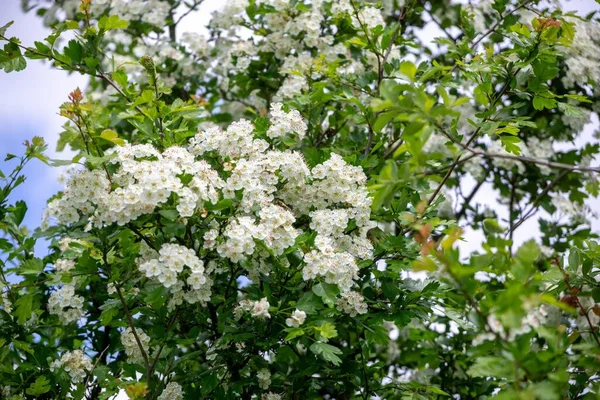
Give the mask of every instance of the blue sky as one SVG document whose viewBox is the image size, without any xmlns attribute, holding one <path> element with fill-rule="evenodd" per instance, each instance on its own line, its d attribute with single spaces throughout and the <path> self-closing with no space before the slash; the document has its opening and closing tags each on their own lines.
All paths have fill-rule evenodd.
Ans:
<svg viewBox="0 0 600 400">
<path fill-rule="evenodd" d="M 66 158 L 66 154 L 57 156 L 55 149 L 55 144 L 64 119 L 57 114 L 60 104 L 66 100 L 69 92 L 78 86 L 84 88 L 87 81 L 84 77 L 72 75 L 51 68 L 48 64 L 41 61 L 30 61 L 26 70 L 7 74 L 0 71 L 0 156 L 0 167 L 5 172 L 16 165 L 15 160 L 8 163 L 3 162 L 6 153 L 22 154 L 24 149 L 23 142 L 35 136 L 43 136 L 49 144 L 49 155 L 54 158 Z M 43 164 L 34 159 L 26 168 L 25 173 L 27 180 L 12 194 L 12 200 L 23 199 L 27 202 L 29 209 L 24 223 L 31 229 L 39 226 L 46 200 L 60 189 L 57 179 L 59 170 Z M 7 31 L 7 35 L 19 37 L 23 43 L 28 45 L 48 35 L 50 31 L 42 26 L 41 19 L 32 14 L 23 14 L 20 9 L 20 0 L 0 0 L 0 27 L 11 20 L 15 21 L 14 25 Z"/>
</svg>

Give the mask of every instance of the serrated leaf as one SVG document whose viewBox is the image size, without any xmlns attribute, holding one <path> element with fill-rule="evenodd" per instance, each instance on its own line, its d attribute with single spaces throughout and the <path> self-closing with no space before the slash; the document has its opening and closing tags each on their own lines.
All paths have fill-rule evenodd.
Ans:
<svg viewBox="0 0 600 400">
<path fill-rule="evenodd" d="M 124 29 L 128 27 L 129 23 L 128 21 L 120 19 L 117 15 L 111 15 L 109 16 L 104 16 L 99 20 L 98 25 L 100 29 L 105 31 L 117 29 Z"/>
<path fill-rule="evenodd" d="M 26 60 L 22 55 L 20 48 L 14 43 L 10 42 L 5 44 L 3 49 L 0 52 L 0 70 L 5 69 L 3 70 L 7 73 L 20 71 L 26 68 L 27 64 Z"/>
<path fill-rule="evenodd" d="M 503 146 L 507 152 L 517 155 L 521 155 L 521 150 L 519 146 L 518 145 L 521 141 L 519 137 L 515 136 L 500 136 L 500 139 Z"/>
<path fill-rule="evenodd" d="M 467 372 L 468 375 L 474 377 L 486 377 L 507 378 L 515 375 L 514 374 L 513 363 L 509 363 L 503 358 L 489 356 L 491 357 L 480 357 L 476 359 L 474 364 L 469 369 Z"/>
<path fill-rule="evenodd" d="M 75 62 L 78 63 L 82 60 L 83 51 L 83 47 L 77 40 L 73 39 L 69 41 L 67 46 L 65 46 L 63 50 L 65 55 Z"/>
<path fill-rule="evenodd" d="M 37 396 L 46 393 L 50 390 L 50 381 L 44 376 L 38 376 L 34 382 L 26 390 L 27 395 Z"/>
<path fill-rule="evenodd" d="M 320 336 L 321 336 L 326 339 L 330 339 L 336 337 L 337 337 L 338 333 L 335 327 L 335 325 L 329 322 L 326 322 L 321 325 L 315 327 L 315 330 L 319 332 Z"/>
<path fill-rule="evenodd" d="M 20 325 L 24 325 L 30 318 L 32 313 L 33 299 L 33 294 L 27 294 L 20 297 L 15 303 L 16 309 L 14 313 L 17 317 Z"/>
<path fill-rule="evenodd" d="M 310 346 L 310 350 L 315 354 L 320 356 L 327 361 L 331 362 L 338 367 L 343 361 L 337 356 L 343 353 L 339 348 L 325 343 L 315 342 Z"/>
<path fill-rule="evenodd" d="M 19 274 L 24 275 L 38 275 L 44 271 L 44 265 L 42 260 L 38 258 L 32 258 L 24 261 L 19 268 Z"/>
</svg>

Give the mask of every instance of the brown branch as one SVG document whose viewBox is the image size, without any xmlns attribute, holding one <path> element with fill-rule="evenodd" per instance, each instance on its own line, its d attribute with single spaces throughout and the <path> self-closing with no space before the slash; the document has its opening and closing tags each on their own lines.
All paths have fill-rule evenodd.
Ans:
<svg viewBox="0 0 600 400">
<path fill-rule="evenodd" d="M 171 320 L 167 326 L 165 333 L 165 336 L 153 360 L 150 365 L 151 372 L 154 368 L 163 349 L 167 339 L 167 333 L 169 332 L 177 318 L 178 314 L 179 311 L 176 311 Z"/>
<path fill-rule="evenodd" d="M 402 24 L 401 24 L 404 19 L 406 15 L 407 9 L 406 7 L 402 7 L 400 14 L 397 21 L 398 25 L 394 31 L 389 44 L 387 48 L 384 52 L 382 59 L 378 66 L 378 73 L 377 90 L 379 93 L 379 87 L 383 78 L 385 64 L 390 54 L 393 47 L 395 41 L 398 35 L 402 29 Z M 357 17 L 358 20 L 358 14 Z"/>
<path fill-rule="evenodd" d="M 524 156 L 518 156 L 510 154 L 504 154 L 487 152 L 482 150 L 469 147 L 458 142 L 455 142 L 472 154 L 478 155 L 489 158 L 498 158 L 514 160 L 526 163 L 532 163 L 538 165 L 542 165 L 554 168 L 567 170 L 569 172 L 589 172 L 600 173 L 600 167 L 590 167 L 567 164 Z"/>
<path fill-rule="evenodd" d="M 140 350 L 146 369 L 146 375 L 147 383 L 150 384 L 151 376 L 151 372 L 149 360 L 148 356 L 140 339 L 135 328 L 133 318 L 120 289 L 120 285 L 116 284 L 113 286 L 115 286 L 118 296 L 126 314 L 128 324 L 131 329 L 137 344 Z"/>
<path fill-rule="evenodd" d="M 456 158 L 443 178 L 428 201 L 428 206 L 430 206 L 434 201 L 455 169 L 459 164 L 463 155 L 461 154 L 456 157 Z M 466 146 L 468 146 L 472 143 L 479 133 L 482 127 L 479 127 L 467 141 Z"/>
<path fill-rule="evenodd" d="M 176 26 L 180 23 L 182 19 L 189 15 L 191 12 L 195 11 L 198 6 L 204 1 L 202 0 L 196 0 L 186 12 L 183 14 L 175 21 L 173 25 Z M 175 40 L 174 36 L 170 39 Z"/>
<path fill-rule="evenodd" d="M 585 317 L 588 323 L 591 333 L 599 347 L 600 345 L 600 340 L 589 317 L 588 313 L 582 305 L 577 295 L 576 294 L 577 290 L 570 284 L 568 275 L 561 266 L 560 262 L 556 262 L 556 264 L 563 275 L 564 281 L 570 291 L 570 295 L 574 298 L 581 312 Z"/>
<path fill-rule="evenodd" d="M 98 356 L 89 373 L 86 379 L 86 381 L 83 388 L 87 389 L 91 379 L 93 371 L 94 371 L 101 360 L 103 356 L 108 350 L 110 346 L 109 342 L 106 346 Z M 93 389 L 92 391 L 92 396 L 93 394 Z M 87 395 L 86 393 L 86 397 L 87 399 Z"/>
</svg>

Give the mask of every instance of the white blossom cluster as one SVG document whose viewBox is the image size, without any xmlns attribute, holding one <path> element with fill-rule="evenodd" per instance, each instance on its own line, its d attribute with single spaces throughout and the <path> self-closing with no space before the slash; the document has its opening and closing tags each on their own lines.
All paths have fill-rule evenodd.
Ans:
<svg viewBox="0 0 600 400">
<path fill-rule="evenodd" d="M 299 112 L 297 110 L 293 110 L 287 113 L 282 109 L 282 103 L 272 103 L 270 112 L 271 118 L 270 117 L 271 125 L 267 132 L 267 136 L 271 138 L 280 137 L 288 133 L 294 133 L 301 139 L 303 139 L 307 130 L 307 126 Z"/>
<path fill-rule="evenodd" d="M 364 300 L 364 296 L 358 292 L 353 291 L 343 292 L 337 303 L 336 307 L 338 310 L 348 314 L 353 317 L 359 314 L 364 314 L 368 311 L 368 306 Z"/>
<path fill-rule="evenodd" d="M 329 64 L 343 60 L 336 68 L 337 74 L 352 75 L 360 73 L 377 65 L 377 58 L 371 52 L 362 57 L 352 54 L 345 38 L 339 38 L 335 23 L 338 18 L 348 18 L 361 37 L 369 30 L 380 25 L 385 25 L 384 15 L 390 15 L 396 7 L 393 0 L 384 1 L 382 10 L 367 4 L 356 4 L 356 11 L 349 0 L 304 0 L 300 2 L 305 7 L 295 7 L 289 1 L 275 0 L 264 0 L 259 3 L 276 11 L 253 17 L 259 20 L 252 23 L 253 29 L 265 32 L 258 35 L 249 35 L 250 18 L 247 14 L 248 0 L 228 0 L 220 10 L 213 13 L 209 26 L 212 34 L 210 39 L 194 32 L 184 32 L 176 37 L 134 37 L 128 32 L 117 30 L 107 32 L 106 38 L 110 41 L 111 57 L 107 57 L 104 68 L 108 70 L 116 66 L 125 70 L 132 82 L 145 82 L 148 76 L 137 62 L 142 56 L 151 56 L 157 65 L 168 65 L 168 73 L 159 72 L 161 80 L 168 86 L 173 86 L 176 82 L 193 76 L 199 79 L 217 79 L 221 90 L 232 95 L 235 101 L 240 88 L 235 85 L 235 75 L 245 73 L 251 62 L 260 58 L 261 54 L 273 53 L 277 59 L 279 72 L 285 77 L 283 83 L 274 97 L 276 101 L 292 98 L 308 90 L 308 78 L 319 79 Z M 107 12 L 129 21 L 137 21 L 163 28 L 170 14 L 168 2 L 157 0 L 93 0 L 91 7 L 92 17 Z M 51 25 L 57 20 L 74 19 L 80 4 L 80 0 L 65 0 L 61 6 L 50 4 L 44 18 L 47 25 Z M 116 91 L 108 87 L 103 93 L 93 92 L 107 103 Z M 266 107 L 265 100 L 251 95 L 249 101 L 258 108 Z M 394 48 L 388 56 L 388 60 L 400 58 L 398 50 Z M 240 104 L 232 100 L 223 106 L 231 113 L 230 105 Z M 240 115 L 243 108 L 232 115 Z"/>
<path fill-rule="evenodd" d="M 212 279 L 207 276 L 203 261 L 199 259 L 193 250 L 177 244 L 164 244 L 159 251 L 158 258 L 152 258 L 140 264 L 138 268 L 146 277 L 157 280 L 165 287 L 171 289 L 171 296 L 168 304 L 170 308 L 182 304 L 184 300 L 191 304 L 199 302 L 204 303 L 209 301 L 211 292 Z M 187 284 L 188 290 L 183 290 Z"/>
<path fill-rule="evenodd" d="M 356 17 L 353 17 L 353 23 L 355 27 L 365 28 L 370 30 L 378 26 L 385 26 L 385 22 L 382 14 L 380 10 L 374 7 L 365 7 L 359 10 Z"/>
<path fill-rule="evenodd" d="M 271 374 L 269 370 L 265 368 L 263 368 L 257 372 L 257 378 L 261 389 L 268 389 L 271 384 Z"/>
<path fill-rule="evenodd" d="M 144 360 L 140 346 L 139 346 L 132 329 L 129 327 L 121 333 L 121 341 L 124 347 L 127 358 L 128 363 L 136 363 L 143 364 Z M 146 354 L 150 353 L 149 352 L 149 346 L 150 338 L 144 331 L 139 328 L 136 328 L 135 331 L 139 339 Z"/>
<path fill-rule="evenodd" d="M 361 168 L 347 164 L 342 157 L 334 153 L 323 163 L 309 168 L 301 153 L 289 150 L 275 150 L 267 140 L 255 136 L 253 124 L 245 120 L 232 123 L 226 130 L 211 126 L 191 139 L 187 148 L 173 146 L 161 151 L 147 144 L 119 146 L 107 151 L 109 162 L 117 168 L 110 175 L 104 169 L 72 171 L 61 197 L 49 203 L 44 220 L 54 217 L 65 225 L 87 220 L 87 229 L 100 228 L 114 224 L 125 225 L 143 215 L 152 214 L 162 209 L 177 210 L 180 222 L 187 223 L 186 218 L 197 216 L 208 220 L 208 229 L 203 232 L 203 249 L 244 267 L 253 279 L 270 272 L 273 263 L 264 261 L 273 256 L 280 258 L 280 265 L 288 265 L 288 259 L 282 256 L 306 229 L 317 233 L 313 246 L 298 254 L 305 262 L 302 273 L 305 280 L 319 280 L 338 285 L 342 292 L 349 290 L 354 284 L 358 271 L 357 260 L 371 258 L 372 246 L 367 237 L 367 231 L 371 228 L 370 215 L 371 200 L 366 187 L 366 177 Z M 137 264 L 141 273 L 168 288 L 171 294 L 168 305 L 171 309 L 185 301 L 189 303 L 210 301 L 211 275 L 216 267 L 207 268 L 194 250 L 169 242 L 155 251 L 142 244 Z M 270 124 L 265 133 L 268 138 L 277 138 L 285 133 L 303 137 L 308 127 L 297 111 L 284 111 L 281 104 L 275 103 L 271 109 Z M 56 312 L 70 306 L 74 315 L 79 308 L 79 297 L 72 297 L 73 288 L 66 285 L 55 295 Z M 235 212 L 229 219 L 213 218 L 221 212 L 209 212 L 207 206 L 229 199 Z M 59 260 L 56 269 L 65 273 L 75 265 L 73 261 Z M 310 220 L 309 227 L 297 226 L 300 217 Z M 259 316 L 268 317 L 268 305 L 264 313 L 256 312 Z M 222 165 L 218 172 L 210 165 Z"/>
<path fill-rule="evenodd" d="M 174 382 L 169 382 L 165 388 L 157 399 L 158 400 L 183 400 L 183 392 L 181 387 L 178 383 Z"/>
<path fill-rule="evenodd" d="M 84 304 L 84 297 L 75 294 L 75 286 L 72 284 L 65 284 L 50 294 L 48 301 L 48 309 L 51 314 L 58 315 L 59 319 L 65 324 L 76 322 L 84 316 L 83 306 Z"/>
<path fill-rule="evenodd" d="M 568 88 L 573 88 L 576 84 L 585 88 L 588 84 L 593 83 L 600 86 L 600 70 L 598 66 L 600 63 L 600 23 L 593 20 L 585 20 L 577 18 L 569 18 L 575 25 L 575 35 L 571 44 L 563 49 L 566 59 L 565 61 L 568 66 L 566 70 L 566 75 L 562 77 L 563 84 Z"/>
<path fill-rule="evenodd" d="M 80 350 L 76 350 L 72 351 L 68 351 L 63 354 L 60 359 L 52 361 L 50 364 L 50 370 L 54 371 L 61 368 L 68 372 L 71 377 L 72 382 L 77 383 L 82 381 L 86 376 L 86 374 L 92 370 L 93 366 L 91 359 Z"/>
<path fill-rule="evenodd" d="M 234 314 L 237 320 L 241 317 L 244 312 L 250 312 L 251 316 L 255 318 L 262 319 L 272 318 L 271 317 L 269 310 L 270 305 L 266 297 L 258 301 L 244 300 L 240 301 L 239 305 L 234 309 Z"/>
<path fill-rule="evenodd" d="M 490 341 L 495 340 L 498 335 L 508 341 L 514 341 L 517 336 L 529 333 L 531 330 L 547 324 L 551 326 L 555 326 L 559 323 L 553 324 L 561 312 L 555 307 L 548 307 L 544 305 L 537 307 L 532 307 L 528 310 L 526 315 L 522 318 L 520 327 L 515 329 L 510 329 L 504 326 L 501 320 L 498 316 L 491 314 L 487 319 L 487 326 L 489 330 L 478 335 L 473 339 L 473 345 L 478 345 L 486 341 Z"/>
<path fill-rule="evenodd" d="M 127 20 L 138 20 L 156 26 L 163 26 L 170 12 L 170 8 L 169 4 L 158 0 L 95 0 L 91 2 L 91 7 L 90 11 L 92 16 L 99 16 L 110 7 L 111 14 L 119 15 L 120 18 Z M 66 0 L 63 2 L 56 2 L 54 6 L 49 6 L 48 10 L 44 15 L 44 21 L 47 25 L 51 25 L 59 20 L 68 19 L 74 19 L 80 8 L 81 4 L 81 0 Z"/>
<path fill-rule="evenodd" d="M 315 243 L 316 248 L 303 256 L 306 263 L 303 273 L 305 279 L 324 278 L 326 282 L 339 285 L 343 291 L 352 286 L 358 270 L 356 259 L 370 258 L 373 248 L 365 235 L 370 226 L 369 220 L 371 200 L 365 187 L 366 177 L 361 168 L 348 165 L 338 154 L 332 154 L 330 159 L 310 170 L 299 153 L 288 151 L 267 151 L 267 144 L 261 139 L 254 139 L 252 135 L 253 126 L 248 122 L 241 121 L 230 126 L 225 134 L 217 128 L 210 129 L 199 134 L 191 141 L 190 152 L 200 155 L 214 151 L 224 160 L 231 164 L 231 174 L 225 182 L 223 191 L 224 197 L 234 199 L 239 192 L 244 193 L 239 205 L 246 215 L 233 217 L 222 230 L 220 238 L 216 227 L 204 235 L 209 248 L 216 248 L 220 255 L 236 262 L 257 256 L 256 240 L 260 240 L 278 256 L 292 245 L 301 231 L 293 227 L 297 216 L 310 215 L 312 222 L 310 227 L 318 233 Z M 272 125 L 278 126 L 283 118 L 298 120 L 297 116 L 281 115 L 277 105 L 272 116 Z M 343 233 L 352 219 L 358 229 L 351 235 Z M 278 200 L 283 201 L 287 207 L 280 205 Z M 304 131 L 305 127 L 296 122 Z"/>
<path fill-rule="evenodd" d="M 87 170 L 73 171 L 60 198 L 49 203 L 44 215 L 43 224 L 46 225 L 50 217 L 56 217 L 60 223 L 71 224 L 79 221 L 82 216 L 88 216 L 89 228 L 96 227 L 100 228 L 114 223 L 124 225 L 142 215 L 151 213 L 157 207 L 167 202 L 172 194 L 178 195 L 177 209 L 182 217 L 190 217 L 198 206 L 202 207 L 205 201 L 216 203 L 218 199 L 217 189 L 223 185 L 222 180 L 206 161 L 196 161 L 188 151 L 179 147 L 171 147 L 161 153 L 149 145 L 125 145 L 106 153 L 115 155 L 110 162 L 120 166 L 116 173 L 109 178 L 103 170 Z M 183 184 L 179 175 L 188 174 L 194 176 L 187 186 Z M 111 188 L 111 184 L 119 186 L 115 189 Z"/>
<path fill-rule="evenodd" d="M 220 77 L 222 90 L 235 94 L 239 89 L 230 83 L 229 75 L 244 71 L 253 59 L 258 59 L 259 53 L 273 53 L 281 63 L 279 71 L 285 78 L 274 99 L 278 101 L 295 97 L 308 89 L 307 76 L 318 79 L 329 64 L 344 59 L 344 64 L 337 67 L 337 72 L 344 75 L 360 73 L 371 67 L 376 60 L 372 57 L 367 60 L 352 56 L 348 44 L 336 37 L 337 31 L 334 26 L 334 19 L 342 17 L 349 18 L 359 36 L 364 36 L 366 31 L 380 25 L 385 25 L 382 11 L 369 5 L 358 5 L 356 11 L 349 0 L 324 1 L 305 1 L 306 8 L 294 7 L 289 1 L 273 0 L 260 1 L 267 7 L 271 7 L 276 11 L 263 16 L 258 16 L 259 22 L 252 25 L 263 27 L 266 34 L 253 36 L 252 40 L 248 40 L 244 30 L 238 27 L 249 23 L 250 19 L 246 14 L 247 0 L 229 0 L 221 11 L 214 14 L 210 25 L 222 38 L 216 47 L 216 66 L 212 72 L 215 76 Z M 397 58 L 398 53 L 394 51 L 387 59 Z"/>
<path fill-rule="evenodd" d="M 75 263 L 73 260 L 63 259 L 58 259 L 55 263 L 55 271 L 59 273 L 65 273 L 75 268 Z"/>
</svg>

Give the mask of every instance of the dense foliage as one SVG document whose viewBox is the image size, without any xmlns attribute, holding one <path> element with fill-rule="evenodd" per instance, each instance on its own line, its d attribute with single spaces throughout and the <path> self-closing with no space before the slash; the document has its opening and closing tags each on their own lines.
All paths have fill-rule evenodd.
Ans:
<svg viewBox="0 0 600 400">
<path fill-rule="evenodd" d="M 45 60 L 56 68 L 89 76 L 89 87 L 74 90 L 59 111 L 66 120 L 57 148 L 70 148 L 77 154 L 70 160 L 49 160 L 41 137 L 28 142 L 23 157 L 8 154 L 0 176 L 0 286 L 0 399 L 109 399 L 125 392 L 131 399 L 310 399 L 314 398 L 457 399 L 584 399 L 600 397 L 600 248 L 588 223 L 593 216 L 586 201 L 598 195 L 597 143 L 582 144 L 582 129 L 600 109 L 600 22 L 594 15 L 578 16 L 536 0 L 485 0 L 463 4 L 447 0 L 385 0 L 379 3 L 348 0 L 229 0 L 213 15 L 206 35 L 178 30 L 181 20 L 202 11 L 202 0 L 24 0 L 24 8 L 41 16 L 54 33 L 30 45 L 10 36 L 10 23 L 0 28 L 0 68 L 7 73 L 26 69 L 27 60 Z M 30 233 L 23 225 L 27 204 L 10 196 L 16 185 L 27 184 L 22 169 L 33 158 L 52 166 L 67 166 L 64 190 L 49 200 L 41 227 Z M 518 246 L 512 238 L 524 222 L 536 215 L 540 229 Z M 478 233 L 485 237 L 481 249 L 460 254 L 458 241 Z M 35 255 L 33 246 L 42 238 L 48 245 L 47 255 Z M 435 26 L 442 36 L 434 39 L 427 33 Z"/>
</svg>

